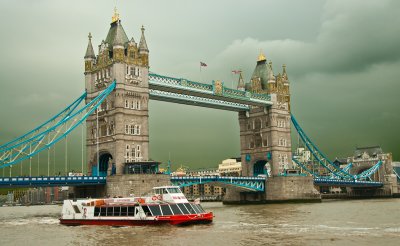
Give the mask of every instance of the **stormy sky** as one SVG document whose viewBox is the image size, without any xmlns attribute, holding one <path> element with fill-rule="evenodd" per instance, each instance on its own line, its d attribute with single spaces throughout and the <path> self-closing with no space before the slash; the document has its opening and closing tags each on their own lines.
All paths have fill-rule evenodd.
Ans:
<svg viewBox="0 0 400 246">
<path fill-rule="evenodd" d="M 367 0 L 338 1 L 306 0 L 299 1 L 279 0 L 196 1 L 160 0 L 143 1 L 118 1 L 117 5 L 125 32 L 138 42 L 140 38 L 140 26 L 144 24 L 147 43 L 150 50 L 150 70 L 160 74 L 209 83 L 213 80 L 220 79 L 229 87 L 236 84 L 237 77 L 232 75 L 231 70 L 241 69 L 247 82 L 255 66 L 258 53 L 263 50 L 268 60 L 272 60 L 275 74 L 280 73 L 282 64 L 287 64 L 292 100 L 292 111 L 303 128 L 318 146 L 332 159 L 351 155 L 356 147 L 379 145 L 387 152 L 392 152 L 395 160 L 400 160 L 400 1 L 392 0 L 371 1 Z M 0 143 L 4 143 L 33 128 L 59 111 L 80 95 L 84 89 L 83 58 L 86 49 L 88 32 L 92 33 L 94 50 L 108 32 L 115 1 L 53 1 L 47 0 L 25 1 L 1 0 L 0 5 L 0 25 L 1 29 L 0 48 Z M 192 168 L 216 166 L 222 159 L 240 155 L 237 113 L 218 110 L 150 101 L 150 158 L 166 162 L 169 154 L 175 167 L 182 165 Z M 80 133 L 75 133 L 71 141 L 69 164 L 72 170 L 80 167 Z M 199 61 L 207 63 L 208 67 L 199 72 Z"/>
</svg>

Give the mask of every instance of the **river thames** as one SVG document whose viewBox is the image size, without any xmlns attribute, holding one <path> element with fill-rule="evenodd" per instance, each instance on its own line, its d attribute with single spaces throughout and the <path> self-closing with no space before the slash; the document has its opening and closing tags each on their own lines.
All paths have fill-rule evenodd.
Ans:
<svg viewBox="0 0 400 246">
<path fill-rule="evenodd" d="M 161 226 L 133 227 L 86 226 L 69 227 L 60 225 L 58 219 L 62 207 L 56 205 L 21 207 L 0 207 L 0 228 L 1 234 L 0 245 L 343 245 L 399 245 L 400 237 L 400 199 L 375 199 L 373 200 L 332 200 L 311 204 L 284 204 L 229 206 L 218 203 L 202 203 L 205 209 L 215 213 L 214 223 L 207 225 L 196 225 L 181 227 L 167 225 Z"/>
</svg>

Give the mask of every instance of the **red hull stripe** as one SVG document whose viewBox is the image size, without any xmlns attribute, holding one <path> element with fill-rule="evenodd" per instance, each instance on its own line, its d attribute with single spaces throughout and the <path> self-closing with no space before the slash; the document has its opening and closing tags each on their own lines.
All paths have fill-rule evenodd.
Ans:
<svg viewBox="0 0 400 246">
<path fill-rule="evenodd" d="M 194 215 L 183 215 L 161 216 L 157 216 L 155 220 L 142 220 L 138 219 L 134 220 L 121 220 L 99 219 L 60 219 L 61 224 L 74 226 L 81 225 L 97 225 L 120 226 L 138 226 L 149 225 L 170 224 L 174 225 L 185 224 L 207 223 L 211 223 L 213 219 L 213 215 L 211 212 L 209 213 Z"/>
</svg>

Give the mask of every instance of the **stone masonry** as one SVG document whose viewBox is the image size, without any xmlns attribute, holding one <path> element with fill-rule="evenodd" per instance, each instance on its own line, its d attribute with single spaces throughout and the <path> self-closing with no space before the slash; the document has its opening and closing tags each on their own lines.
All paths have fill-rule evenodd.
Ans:
<svg viewBox="0 0 400 246">
<path fill-rule="evenodd" d="M 87 128 L 87 158 L 89 165 L 89 175 L 100 161 L 100 172 L 106 172 L 110 174 L 114 165 L 116 174 L 122 174 L 124 169 L 124 163 L 136 161 L 147 161 L 149 156 L 148 108 L 149 95 L 148 90 L 148 73 L 149 63 L 148 58 L 149 52 L 144 35 L 144 28 L 141 29 L 142 34 L 139 46 L 133 38 L 129 40 L 122 26 L 117 13 L 115 13 L 106 39 L 100 43 L 97 57 L 94 52 L 90 33 L 87 50 L 85 56 L 85 87 L 88 94 L 86 100 L 89 101 L 95 97 L 112 82 L 116 81 L 116 89 L 107 98 L 98 109 L 98 130 L 97 126 L 97 117 L 96 113 L 87 118 L 86 124 Z M 97 138 L 99 143 L 97 155 Z"/>
</svg>

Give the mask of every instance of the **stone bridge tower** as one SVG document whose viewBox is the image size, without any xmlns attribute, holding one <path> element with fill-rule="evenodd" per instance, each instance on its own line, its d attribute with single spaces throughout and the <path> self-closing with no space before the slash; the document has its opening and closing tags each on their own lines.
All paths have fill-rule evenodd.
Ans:
<svg viewBox="0 0 400 246">
<path fill-rule="evenodd" d="M 261 53 L 258 58 L 257 64 L 252 75 L 250 82 L 244 84 L 241 75 L 239 80 L 238 89 L 260 94 L 269 94 L 273 103 L 271 107 L 267 108 L 261 107 L 252 107 L 249 112 L 239 112 L 240 135 L 242 166 L 242 172 L 243 176 L 256 176 L 262 174 L 270 176 L 276 176 L 284 172 L 284 170 L 291 168 L 291 151 L 290 104 L 289 83 L 285 65 L 283 65 L 283 72 L 275 76 L 272 69 L 272 62 L 268 63 L 266 57 Z"/>
<path fill-rule="evenodd" d="M 129 40 L 119 19 L 119 15 L 115 10 L 106 39 L 98 46 L 98 55 L 95 55 L 91 40 L 91 34 L 89 34 L 89 40 L 85 57 L 85 87 L 88 94 L 86 100 L 89 101 L 96 96 L 113 81 L 116 80 L 116 88 L 101 105 L 96 113 L 87 118 L 86 124 L 87 128 L 87 160 L 89 164 L 89 174 L 97 175 L 97 163 L 99 163 L 99 175 L 123 174 L 126 162 L 147 161 L 149 156 L 148 107 L 149 96 L 148 87 L 149 52 L 144 34 L 145 29 L 141 27 L 141 38 L 138 45 L 133 38 Z"/>
<path fill-rule="evenodd" d="M 285 176 L 285 171 L 292 168 L 291 135 L 290 98 L 288 77 L 285 64 L 281 73 L 274 75 L 272 67 L 272 62 L 267 63 L 266 57 L 261 53 L 258 58 L 256 66 L 249 82 L 245 84 L 242 75 L 240 75 L 238 86 L 238 90 L 244 90 L 251 93 L 269 94 L 273 103 L 272 107 L 253 107 L 247 112 L 240 112 L 239 116 L 242 171 L 242 176 L 254 176 L 265 175 L 266 179 L 266 188 L 264 193 L 246 192 L 232 189 L 228 189 L 224 197 L 224 203 L 247 203 L 297 201 L 306 202 L 318 202 L 321 198 L 319 193 L 314 187 L 312 176 Z"/>
</svg>

